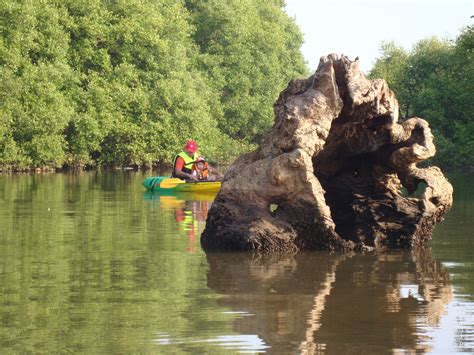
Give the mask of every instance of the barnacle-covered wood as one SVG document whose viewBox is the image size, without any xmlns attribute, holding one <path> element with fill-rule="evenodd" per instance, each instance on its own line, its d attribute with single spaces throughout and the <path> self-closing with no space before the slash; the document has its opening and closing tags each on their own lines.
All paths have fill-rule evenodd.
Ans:
<svg viewBox="0 0 474 355">
<path fill-rule="evenodd" d="M 436 151 L 427 121 L 416 117 L 398 123 L 398 101 L 383 79 L 367 80 L 359 68 L 358 61 L 352 61 L 344 56 L 330 55 L 321 58 L 317 72 L 307 79 L 291 81 L 275 103 L 275 123 L 256 150 L 237 159 L 226 173 L 222 188 L 212 205 L 201 241 L 205 250 L 297 251 L 303 249 L 347 249 L 378 247 L 406 248 L 421 244 L 430 238 L 433 227 L 452 205 L 452 187 L 438 167 L 420 168 L 415 164 L 433 156 Z"/>
</svg>

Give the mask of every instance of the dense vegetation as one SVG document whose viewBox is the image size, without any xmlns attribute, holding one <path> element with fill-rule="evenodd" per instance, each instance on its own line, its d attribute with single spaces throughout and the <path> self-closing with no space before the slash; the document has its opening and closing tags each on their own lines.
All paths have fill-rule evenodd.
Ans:
<svg viewBox="0 0 474 355">
<path fill-rule="evenodd" d="M 474 167 L 474 26 L 463 29 L 455 41 L 440 40 L 435 38 L 431 38 L 420 41 L 409 52 L 394 43 L 384 43 L 381 48 L 382 56 L 376 62 L 370 74 L 371 77 L 380 77 L 385 78 L 399 100 L 402 119 L 416 116 L 424 118 L 429 122 L 435 137 L 435 141 L 438 151 L 435 161 L 445 166 L 460 167 Z"/>
<path fill-rule="evenodd" d="M 254 146 L 273 122 L 273 102 L 290 79 L 305 76 L 307 72 L 300 50 L 303 39 L 293 20 L 284 12 L 284 0 L 83 0 L 50 0 L 34 1 L 0 0 L 0 170 L 41 167 L 160 166 L 168 164 L 187 139 L 195 138 L 200 146 L 200 152 L 212 161 L 225 163 Z M 417 116 L 427 119 L 433 129 L 438 149 L 437 163 L 454 166 L 474 166 L 474 128 L 472 99 L 474 95 L 473 27 L 466 27 L 454 42 L 432 38 L 420 41 L 410 52 L 393 43 L 385 43 L 369 76 L 385 78 L 400 100 L 402 118 Z"/>
<path fill-rule="evenodd" d="M 283 0 L 134 0 L 120 1 L 92 0 L 32 1 L 0 0 L 0 169 L 19 169 L 31 167 L 138 166 L 155 166 L 168 163 L 188 138 L 195 138 L 202 148 L 200 152 L 215 161 L 226 162 L 258 142 L 263 131 L 270 126 L 273 118 L 272 104 L 290 79 L 307 74 L 300 50 L 302 36 L 295 24 L 283 11 Z"/>
</svg>

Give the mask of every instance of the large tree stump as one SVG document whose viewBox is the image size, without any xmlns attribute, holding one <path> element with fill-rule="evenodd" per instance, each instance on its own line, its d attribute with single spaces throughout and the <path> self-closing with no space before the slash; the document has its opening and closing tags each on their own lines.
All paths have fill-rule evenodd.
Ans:
<svg viewBox="0 0 474 355">
<path fill-rule="evenodd" d="M 412 118 L 398 123 L 398 102 L 384 79 L 367 80 L 359 68 L 358 61 L 352 61 L 344 56 L 330 55 L 322 58 L 316 73 L 307 79 L 291 81 L 288 86 L 280 95 L 274 107 L 276 117 L 273 128 L 265 135 L 259 148 L 238 158 L 227 171 L 222 188 L 212 205 L 201 240 L 204 250 L 294 251 L 304 249 L 352 249 L 360 247 L 379 247 L 406 248 L 422 244 L 430 238 L 434 226 L 452 205 L 452 187 L 438 167 L 420 168 L 415 164 L 435 155 L 433 137 L 427 122 L 420 118 Z M 425 191 L 410 197 L 419 187 L 421 182 Z M 402 194 L 402 186 L 407 191 Z"/>
</svg>

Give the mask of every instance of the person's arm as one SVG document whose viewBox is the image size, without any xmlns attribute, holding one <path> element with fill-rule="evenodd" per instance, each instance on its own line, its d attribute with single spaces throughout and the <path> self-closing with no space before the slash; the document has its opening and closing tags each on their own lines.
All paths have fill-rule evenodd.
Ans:
<svg viewBox="0 0 474 355">
<path fill-rule="evenodd" d="M 186 173 L 182 171 L 185 162 L 184 161 L 181 157 L 178 157 L 176 162 L 175 171 L 174 170 L 175 176 L 176 176 L 183 179 L 194 180 L 198 179 L 197 178 L 191 174 Z"/>
</svg>

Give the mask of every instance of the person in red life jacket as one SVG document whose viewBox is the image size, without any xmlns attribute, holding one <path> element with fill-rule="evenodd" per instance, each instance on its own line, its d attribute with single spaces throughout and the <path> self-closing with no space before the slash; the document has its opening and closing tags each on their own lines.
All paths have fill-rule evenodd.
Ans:
<svg viewBox="0 0 474 355">
<path fill-rule="evenodd" d="M 177 155 L 174 160 L 173 167 L 172 177 L 176 178 L 180 178 L 184 180 L 192 180 L 196 181 L 197 177 L 192 174 L 194 164 L 198 157 L 197 150 L 197 143 L 193 140 L 189 140 L 184 147 L 184 150 Z"/>
<path fill-rule="evenodd" d="M 205 159 L 203 157 L 199 157 L 193 166 L 192 174 L 197 177 L 198 180 L 208 180 L 209 178 L 209 166 Z"/>
</svg>

